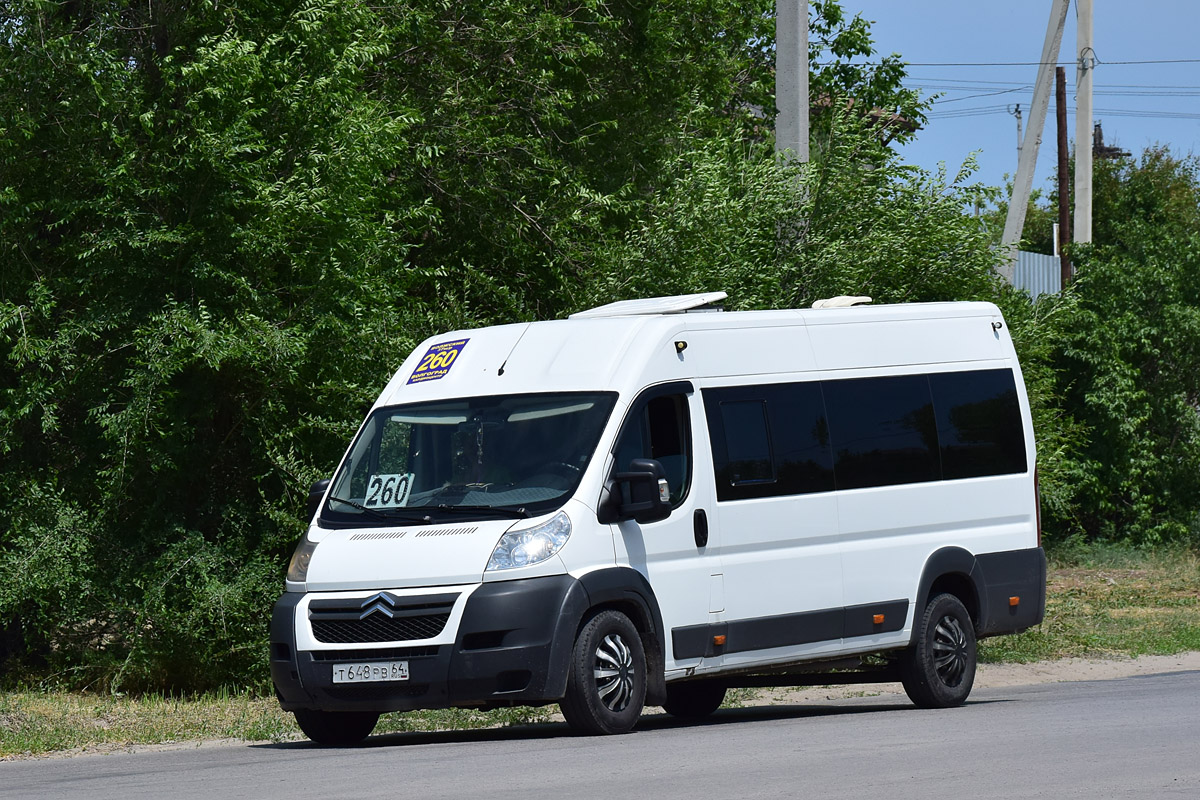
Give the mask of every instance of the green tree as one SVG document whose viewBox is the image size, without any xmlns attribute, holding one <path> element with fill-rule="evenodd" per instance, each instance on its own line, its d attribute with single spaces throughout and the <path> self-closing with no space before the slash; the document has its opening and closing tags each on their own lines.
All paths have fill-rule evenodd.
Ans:
<svg viewBox="0 0 1200 800">
<path fill-rule="evenodd" d="M 1148 544 L 1185 537 L 1194 529 L 1200 496 L 1200 282 L 1200 161 L 1193 157 L 1179 158 L 1158 147 L 1149 149 L 1139 158 L 1096 162 L 1093 246 L 1075 248 L 1072 253 L 1078 272 L 1068 297 L 1069 313 L 1060 315 L 1052 334 L 1059 343 L 1056 357 L 1063 407 L 1088 429 L 1088 439 L 1073 460 L 1079 483 L 1075 500 L 1078 530 L 1087 535 Z"/>
<path fill-rule="evenodd" d="M 406 255 L 434 218 L 424 205 L 395 205 L 391 184 L 397 165 L 412 165 L 412 110 L 378 101 L 365 88 L 362 73 L 389 49 L 366 7 L 314 0 L 284 8 L 105 3 L 64 5 L 28 3 L 7 7 L 0 55 L 0 347 L 0 484 L 9 510 L 0 518 L 0 604 L 5 650 L 79 683 L 102 677 L 119 686 L 196 687 L 263 676 L 262 633 L 281 565 L 299 528 L 294 518 L 304 489 L 336 457 L 372 392 L 434 314 L 409 301 L 410 288 L 432 279 L 407 265 Z"/>
<path fill-rule="evenodd" d="M 780 165 L 769 146 L 700 139 L 680 148 L 664 173 L 672 178 L 653 199 L 642 223 L 592 256 L 597 272 L 588 282 L 593 294 L 577 302 L 586 304 L 608 297 L 629 297 L 725 289 L 737 308 L 802 307 L 817 299 L 840 294 L 867 294 L 882 302 L 998 298 L 1002 289 L 994 271 L 998 255 L 990 248 L 987 228 L 963 211 L 984 188 L 969 182 L 969 167 L 953 179 L 902 164 L 896 155 L 846 113 L 832 125 L 818 157 L 806 165 Z"/>
</svg>

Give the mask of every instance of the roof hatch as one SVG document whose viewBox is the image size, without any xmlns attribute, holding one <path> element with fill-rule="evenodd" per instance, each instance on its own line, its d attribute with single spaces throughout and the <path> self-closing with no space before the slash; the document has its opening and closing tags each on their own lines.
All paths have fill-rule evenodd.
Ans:
<svg viewBox="0 0 1200 800">
<path fill-rule="evenodd" d="M 709 292 L 695 294 L 619 301 L 569 315 L 570 319 L 615 317 L 626 316 L 672 314 L 694 311 L 721 311 L 721 307 L 713 305 L 728 297 L 726 292 Z"/>
<path fill-rule="evenodd" d="M 822 299 L 815 301 L 812 305 L 812 309 L 839 308 L 845 308 L 868 304 L 872 303 L 872 298 L 868 296 L 846 296 L 842 295 L 831 298 Z"/>
</svg>

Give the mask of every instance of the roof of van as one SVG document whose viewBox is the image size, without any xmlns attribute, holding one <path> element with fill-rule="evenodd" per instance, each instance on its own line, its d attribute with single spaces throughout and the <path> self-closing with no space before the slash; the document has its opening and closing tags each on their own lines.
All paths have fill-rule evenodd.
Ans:
<svg viewBox="0 0 1200 800">
<path fill-rule="evenodd" d="M 1010 359 L 1014 352 L 999 310 L 992 303 L 972 302 L 930 303 L 731 312 L 718 311 L 723 292 L 623 301 L 570 315 L 568 319 L 503 325 L 438 334 L 419 345 L 395 374 L 378 400 L 380 406 L 443 398 L 516 393 L 608 390 L 628 394 L 653 383 L 720 375 L 787 374 L 889 365 Z"/>
</svg>

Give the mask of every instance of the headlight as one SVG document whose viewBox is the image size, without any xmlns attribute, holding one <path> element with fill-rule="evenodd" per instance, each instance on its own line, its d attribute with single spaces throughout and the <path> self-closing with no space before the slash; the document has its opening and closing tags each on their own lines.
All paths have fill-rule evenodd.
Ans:
<svg viewBox="0 0 1200 800">
<path fill-rule="evenodd" d="M 302 582 L 306 580 L 307 572 L 312 556 L 318 543 L 310 540 L 306 533 L 297 546 L 291 558 L 286 578 L 292 582 Z"/>
<path fill-rule="evenodd" d="M 534 527 L 510 531 L 504 534 L 497 545 L 487 565 L 487 570 L 499 570 L 516 568 L 536 564 L 551 557 L 559 551 L 569 538 L 572 528 L 569 517 L 561 511 L 549 520 Z"/>
</svg>

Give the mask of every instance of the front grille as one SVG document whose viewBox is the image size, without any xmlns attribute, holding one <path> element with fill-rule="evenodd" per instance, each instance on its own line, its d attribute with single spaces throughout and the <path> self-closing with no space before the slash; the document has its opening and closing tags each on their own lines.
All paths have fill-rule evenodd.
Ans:
<svg viewBox="0 0 1200 800">
<path fill-rule="evenodd" d="M 449 618 L 449 613 L 390 619 L 378 613 L 361 620 L 312 620 L 313 635 L 319 641 L 325 643 L 370 643 L 415 640 L 432 638 L 440 634 Z"/>
<path fill-rule="evenodd" d="M 362 600 L 323 599 L 311 601 L 309 615 L 314 638 L 323 643 L 375 643 L 430 639 L 440 634 L 448 621 L 457 594 L 402 598 L 384 592 Z"/>
</svg>

